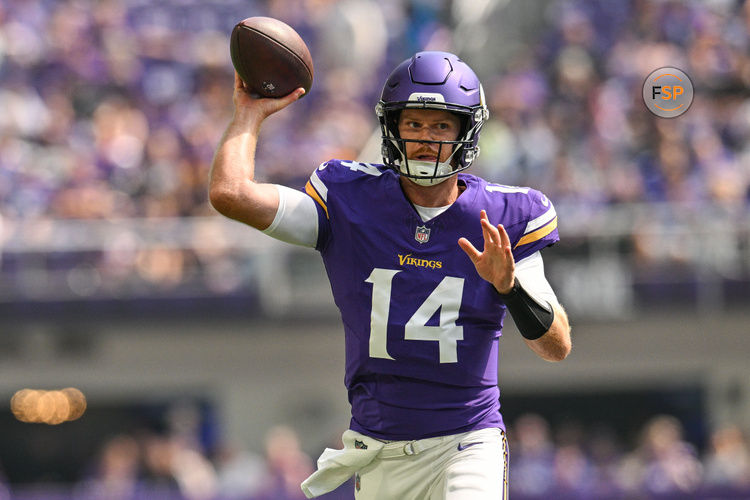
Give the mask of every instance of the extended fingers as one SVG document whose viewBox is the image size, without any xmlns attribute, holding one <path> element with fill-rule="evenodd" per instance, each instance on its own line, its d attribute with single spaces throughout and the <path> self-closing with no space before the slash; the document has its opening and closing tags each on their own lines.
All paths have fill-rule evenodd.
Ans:
<svg viewBox="0 0 750 500">
<path fill-rule="evenodd" d="M 502 243 L 501 236 L 497 228 L 490 223 L 486 213 L 483 209 L 480 214 L 480 222 L 482 227 L 485 243 L 489 243 L 495 245 L 499 245 Z"/>
<path fill-rule="evenodd" d="M 467 239 L 462 237 L 458 241 L 459 245 L 469 257 L 473 263 L 476 263 L 481 256 L 481 252 L 475 248 L 471 242 Z"/>
<path fill-rule="evenodd" d="M 492 228 L 491 224 L 484 219 L 482 219 L 481 222 L 482 230 L 485 243 L 485 249 L 487 249 L 487 246 L 496 244 L 496 241 L 493 239 Z"/>
<path fill-rule="evenodd" d="M 485 242 L 485 251 L 492 246 L 499 247 L 507 258 L 512 258 L 512 246 L 507 232 L 502 224 L 494 226 L 490 223 L 486 211 L 482 210 L 480 213 L 480 221 Z"/>
<path fill-rule="evenodd" d="M 499 232 L 500 243 L 503 248 L 506 249 L 512 250 L 510 240 L 508 235 L 502 224 L 498 224 L 497 228 L 498 234 Z"/>
<path fill-rule="evenodd" d="M 485 210 L 480 210 L 480 222 L 485 243 L 485 250 L 487 250 L 489 246 L 498 246 L 503 249 L 507 253 L 512 253 L 511 243 L 507 232 L 502 224 L 495 226 L 490 223 L 488 216 Z"/>
</svg>

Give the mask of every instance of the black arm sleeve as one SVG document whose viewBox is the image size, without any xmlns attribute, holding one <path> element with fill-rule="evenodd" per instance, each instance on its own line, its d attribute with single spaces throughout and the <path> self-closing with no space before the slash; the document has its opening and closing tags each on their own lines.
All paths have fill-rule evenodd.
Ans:
<svg viewBox="0 0 750 500">
<path fill-rule="evenodd" d="M 498 293 L 505 304 L 522 336 L 530 340 L 535 340 L 541 337 L 548 331 L 552 324 L 554 319 L 554 309 L 547 301 L 543 304 L 538 302 L 529 295 L 516 279 L 514 285 L 510 292 L 506 294 L 502 294 Z"/>
</svg>

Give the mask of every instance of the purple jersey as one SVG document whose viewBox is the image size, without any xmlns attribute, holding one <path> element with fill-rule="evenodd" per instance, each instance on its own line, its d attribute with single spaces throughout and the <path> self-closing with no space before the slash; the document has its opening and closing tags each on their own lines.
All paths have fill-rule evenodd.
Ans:
<svg viewBox="0 0 750 500">
<path fill-rule="evenodd" d="M 346 356 L 345 382 L 352 407 L 351 429 L 376 438 L 395 440 L 416 439 L 502 426 L 497 381 L 498 342 L 506 310 L 493 286 L 479 276 L 470 259 L 456 243 L 464 236 L 479 250 L 484 244 L 479 218 L 480 210 L 486 210 L 491 224 L 504 224 L 517 261 L 559 240 L 553 205 L 540 191 L 492 184 L 472 175 L 457 174 L 465 189 L 452 206 L 436 217 L 424 223 L 402 192 L 397 174 L 382 165 L 332 160 L 316 169 L 305 189 L 318 203 L 319 224 L 317 248 L 321 253 L 345 330 Z"/>
</svg>

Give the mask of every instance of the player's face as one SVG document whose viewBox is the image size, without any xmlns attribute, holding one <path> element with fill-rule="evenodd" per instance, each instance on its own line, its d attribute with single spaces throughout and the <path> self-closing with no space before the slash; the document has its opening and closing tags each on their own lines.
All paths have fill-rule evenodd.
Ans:
<svg viewBox="0 0 750 500">
<path fill-rule="evenodd" d="M 406 109 L 401 112 L 398 124 L 399 135 L 403 139 L 430 141 L 454 141 L 458 138 L 461 123 L 459 117 L 449 111 L 421 109 Z M 453 147 L 443 145 L 441 149 L 439 144 L 421 142 L 405 142 L 407 159 L 427 161 L 435 161 L 440 152 L 440 162 L 446 162 L 452 153 Z"/>
</svg>

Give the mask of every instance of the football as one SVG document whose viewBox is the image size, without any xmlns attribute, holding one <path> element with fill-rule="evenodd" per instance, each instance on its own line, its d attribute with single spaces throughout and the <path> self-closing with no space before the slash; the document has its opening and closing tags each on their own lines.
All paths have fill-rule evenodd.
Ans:
<svg viewBox="0 0 750 500">
<path fill-rule="evenodd" d="M 306 94 L 310 91 L 313 79 L 313 63 L 308 47 L 298 33 L 288 25 L 276 19 L 267 17 L 250 17 L 238 23 L 232 31 L 230 42 L 231 60 L 236 71 L 251 91 L 263 97 L 282 97 L 302 86 L 305 90 Z"/>
</svg>

